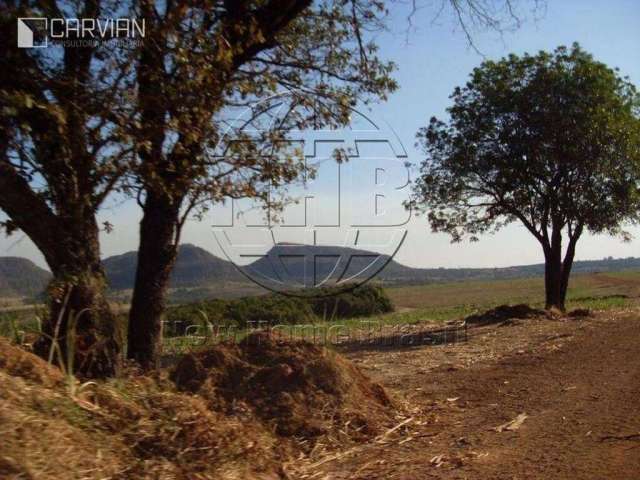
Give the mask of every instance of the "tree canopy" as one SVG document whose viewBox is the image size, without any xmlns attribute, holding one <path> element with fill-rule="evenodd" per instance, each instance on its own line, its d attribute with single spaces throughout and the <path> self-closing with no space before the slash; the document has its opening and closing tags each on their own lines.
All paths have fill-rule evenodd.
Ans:
<svg viewBox="0 0 640 480">
<path fill-rule="evenodd" d="M 638 94 L 633 84 L 574 44 L 571 48 L 559 47 L 551 53 L 511 55 L 498 61 L 487 61 L 473 71 L 466 85 L 455 89 L 451 97 L 453 104 L 448 110 L 451 119 L 444 121 L 434 118 L 418 132 L 417 138 L 426 155 L 415 186 L 413 204 L 428 211 L 428 218 L 433 231 L 449 233 L 455 242 L 467 237 L 474 241 L 483 233 L 495 231 L 512 222 L 520 222 L 541 243 L 547 264 L 547 305 L 563 308 L 568 280 L 577 242 L 584 231 L 625 236 L 624 225 L 640 219 L 640 127 Z M 562 235 L 569 240 L 562 260 Z"/>
</svg>

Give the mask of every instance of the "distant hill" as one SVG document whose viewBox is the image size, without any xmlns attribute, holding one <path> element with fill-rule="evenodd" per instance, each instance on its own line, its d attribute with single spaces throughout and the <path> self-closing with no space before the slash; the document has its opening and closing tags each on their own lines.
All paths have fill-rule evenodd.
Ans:
<svg viewBox="0 0 640 480">
<path fill-rule="evenodd" d="M 498 268 L 436 268 L 420 269 L 406 266 L 377 253 L 343 247 L 321 247 L 282 245 L 277 245 L 270 250 L 267 255 L 244 267 L 247 273 L 261 275 L 272 278 L 277 274 L 273 265 L 275 259 L 279 259 L 285 274 L 289 280 L 300 282 L 304 279 L 305 271 L 304 256 L 310 257 L 311 251 L 317 256 L 316 271 L 319 276 L 328 275 L 335 264 L 338 256 L 342 255 L 351 260 L 344 276 L 349 276 L 360 271 L 376 258 L 380 257 L 379 264 L 386 266 L 374 277 L 388 284 L 429 283 L 469 280 L 505 279 L 540 276 L 544 275 L 544 264 L 539 264 Z M 200 288 L 231 283 L 238 285 L 253 283 L 230 262 L 222 259 L 197 246 L 186 244 L 181 246 L 175 268 L 171 278 L 171 288 Z M 108 258 L 104 261 L 111 288 L 115 290 L 131 289 L 133 285 L 137 255 L 135 251 Z M 610 258 L 602 260 L 578 261 L 574 263 L 573 273 L 603 272 L 630 269 L 640 269 L 640 258 L 629 257 L 625 259 L 616 259 Z"/>
<path fill-rule="evenodd" d="M 31 260 L 18 257 L 0 257 L 0 297 L 32 297 L 38 295 L 44 291 L 51 277 L 50 273 L 34 264 Z"/>
<path fill-rule="evenodd" d="M 387 256 L 372 252 L 343 247 L 319 247 L 296 245 L 277 245 L 271 249 L 267 257 L 263 257 L 248 266 L 247 270 L 271 277 L 276 273 L 268 256 L 287 260 L 282 261 L 285 272 L 293 280 L 301 282 L 304 277 L 305 267 L 302 257 L 313 254 L 318 256 L 316 263 L 316 273 L 325 276 L 329 274 L 340 254 L 351 260 L 345 273 L 347 277 L 360 271 L 376 258 L 380 256 L 379 265 L 385 265 L 374 278 L 392 284 L 449 282 L 465 280 L 505 279 L 542 276 L 544 272 L 544 264 L 538 264 L 497 268 L 413 268 L 399 263 Z M 608 258 L 601 260 L 577 261 L 573 264 L 572 274 L 614 271 L 630 269 L 640 269 L 640 258 L 631 257 L 623 259 Z"/>
<path fill-rule="evenodd" d="M 170 280 L 170 287 L 175 288 L 192 288 L 205 286 L 214 283 L 229 281 L 247 281 L 246 277 L 241 274 L 232 263 L 215 256 L 201 248 L 190 244 L 180 245 L 177 261 Z M 133 251 L 107 258 L 103 261 L 111 290 L 124 290 L 133 288 L 134 284 L 137 261 L 137 252 Z"/>
<path fill-rule="evenodd" d="M 340 247 L 321 247 L 277 245 L 266 256 L 260 258 L 244 268 L 253 275 L 274 276 L 273 259 L 281 259 L 281 271 L 289 281 L 301 283 L 305 275 L 304 257 L 309 258 L 312 250 L 316 256 L 316 272 L 320 277 L 328 275 L 340 255 L 351 259 L 345 277 L 358 272 L 379 256 L 378 266 L 385 265 L 375 278 L 387 285 L 400 284 L 448 282 L 467 280 L 505 279 L 542 276 L 544 272 L 544 265 L 540 264 L 499 268 L 440 268 L 418 269 L 403 265 L 383 255 L 367 251 Z M 180 302 L 212 297 L 226 297 L 258 293 L 257 287 L 230 262 L 222 259 L 197 246 L 185 244 L 180 247 L 176 265 L 170 280 L 171 298 Z M 0 297 L 36 296 L 43 291 L 50 277 L 49 272 L 38 267 L 29 260 L 15 257 L 0 257 Z M 104 263 L 110 288 L 115 292 L 133 289 L 137 259 L 137 252 L 128 252 L 124 254 L 105 258 Z M 640 258 L 615 259 L 610 257 L 602 260 L 576 261 L 572 273 L 610 272 L 631 269 L 640 269 Z M 126 300 L 128 293 L 121 297 Z"/>
<path fill-rule="evenodd" d="M 288 280 L 299 283 L 303 282 L 305 266 L 303 257 L 313 252 L 317 257 L 316 271 L 320 274 L 328 275 L 336 262 L 336 257 L 341 255 L 351 259 L 345 275 L 349 276 L 359 272 L 377 257 L 381 257 L 380 266 L 386 265 L 378 277 L 391 282 L 423 281 L 429 274 L 425 271 L 404 266 L 386 257 L 372 252 L 341 247 L 323 247 L 295 246 L 291 255 L 292 245 L 279 245 L 272 248 L 267 255 L 244 267 L 247 273 L 262 275 L 271 278 L 275 275 L 273 263 L 280 261 L 286 271 Z M 192 289 L 218 286 L 223 287 L 231 283 L 237 287 L 244 285 L 251 288 L 254 284 L 230 262 L 215 256 L 202 248 L 189 244 L 180 245 L 178 257 L 170 281 L 170 288 L 175 289 Z M 103 261 L 111 290 L 126 290 L 133 289 L 137 259 L 137 252 L 132 251 L 121 255 L 109 257 Z"/>
</svg>

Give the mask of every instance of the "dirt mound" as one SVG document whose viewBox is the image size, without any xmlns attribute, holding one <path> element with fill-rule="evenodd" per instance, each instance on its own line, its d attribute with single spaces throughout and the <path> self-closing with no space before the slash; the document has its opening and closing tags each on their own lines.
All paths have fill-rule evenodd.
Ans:
<svg viewBox="0 0 640 480">
<path fill-rule="evenodd" d="M 203 399 L 197 396 L 162 390 L 146 392 L 143 399 L 146 408 L 136 420 L 122 430 L 123 437 L 131 449 L 136 461 L 122 478 L 226 478 L 232 479 L 239 478 L 255 479 L 275 478 L 274 473 L 279 468 L 277 444 L 273 435 L 258 424 L 246 422 L 210 410 Z M 168 471 L 172 476 L 166 477 Z"/>
<path fill-rule="evenodd" d="M 49 387 L 63 384 L 63 377 L 60 370 L 50 365 L 42 359 L 22 349 L 11 345 L 7 339 L 0 337 L 0 369 L 10 375 L 24 378 Z"/>
<path fill-rule="evenodd" d="M 582 308 L 578 308 L 573 310 L 568 313 L 567 312 L 567 317 L 572 318 L 581 319 L 579 318 L 593 317 L 593 312 L 589 309 Z"/>
<path fill-rule="evenodd" d="M 59 371 L 34 355 L 0 339 L 0 478 L 61 479 L 72 478 L 130 480 L 154 478 L 178 480 L 191 478 L 264 480 L 277 478 L 285 457 L 275 435 L 259 422 L 250 422 L 209 409 L 204 398 L 178 391 L 162 372 L 149 376 L 136 375 L 70 387 Z"/>
<path fill-rule="evenodd" d="M 266 423 L 277 435 L 287 437 L 293 436 L 311 440 L 338 428 L 354 439 L 376 435 L 388 425 L 391 418 L 391 402 L 381 386 L 370 381 L 350 362 L 338 354 L 310 343 L 285 341 L 272 335 L 259 333 L 251 335 L 239 344 L 225 344 L 185 356 L 170 376 L 180 390 L 196 393 L 206 399 L 210 408 L 229 414 L 246 414 L 255 416 Z"/>
<path fill-rule="evenodd" d="M 501 305 L 485 312 L 469 316 L 464 320 L 468 324 L 486 324 L 499 323 L 513 319 L 527 319 L 546 316 L 546 312 L 543 310 L 532 308 L 525 304 L 518 304 L 516 305 Z"/>
<path fill-rule="evenodd" d="M 287 343 L 261 335 L 252 335 L 239 345 L 225 345 L 184 357 L 170 380 L 165 370 L 147 376 L 132 371 L 124 377 L 103 381 L 71 384 L 58 370 L 37 357 L 0 338 L 0 478 L 50 479 L 73 478 L 131 480 L 154 478 L 171 479 L 270 480 L 287 477 L 284 468 L 312 449 L 342 448 L 345 442 L 377 434 L 394 424 L 389 400 L 382 388 L 372 383 L 349 362 L 336 354 L 307 343 Z M 312 441 L 322 438 L 324 443 Z"/>
</svg>

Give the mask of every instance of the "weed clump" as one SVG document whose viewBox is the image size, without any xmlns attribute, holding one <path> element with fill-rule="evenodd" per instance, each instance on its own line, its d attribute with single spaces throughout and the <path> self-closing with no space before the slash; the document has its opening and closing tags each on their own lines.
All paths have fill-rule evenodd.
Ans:
<svg viewBox="0 0 640 480">
<path fill-rule="evenodd" d="M 525 304 L 518 304 L 516 305 L 501 305 L 482 313 L 470 315 L 464 319 L 467 324 L 486 324 L 499 323 L 513 319 L 527 319 L 544 317 L 547 313 L 543 310 L 533 308 Z"/>
</svg>

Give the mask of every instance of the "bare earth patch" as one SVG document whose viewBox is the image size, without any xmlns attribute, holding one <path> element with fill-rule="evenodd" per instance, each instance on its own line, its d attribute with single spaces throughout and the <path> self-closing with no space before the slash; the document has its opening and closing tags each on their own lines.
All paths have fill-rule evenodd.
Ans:
<svg viewBox="0 0 640 480">
<path fill-rule="evenodd" d="M 438 346 L 420 346 L 409 349 L 361 351 L 348 355 L 363 371 L 382 384 L 411 413 L 412 419 L 380 441 L 374 441 L 320 464 L 317 460 L 300 469 L 298 478 L 343 479 L 549 479 L 640 479 L 640 315 L 633 311 L 551 319 L 541 316 L 470 328 L 468 342 Z"/>
</svg>

